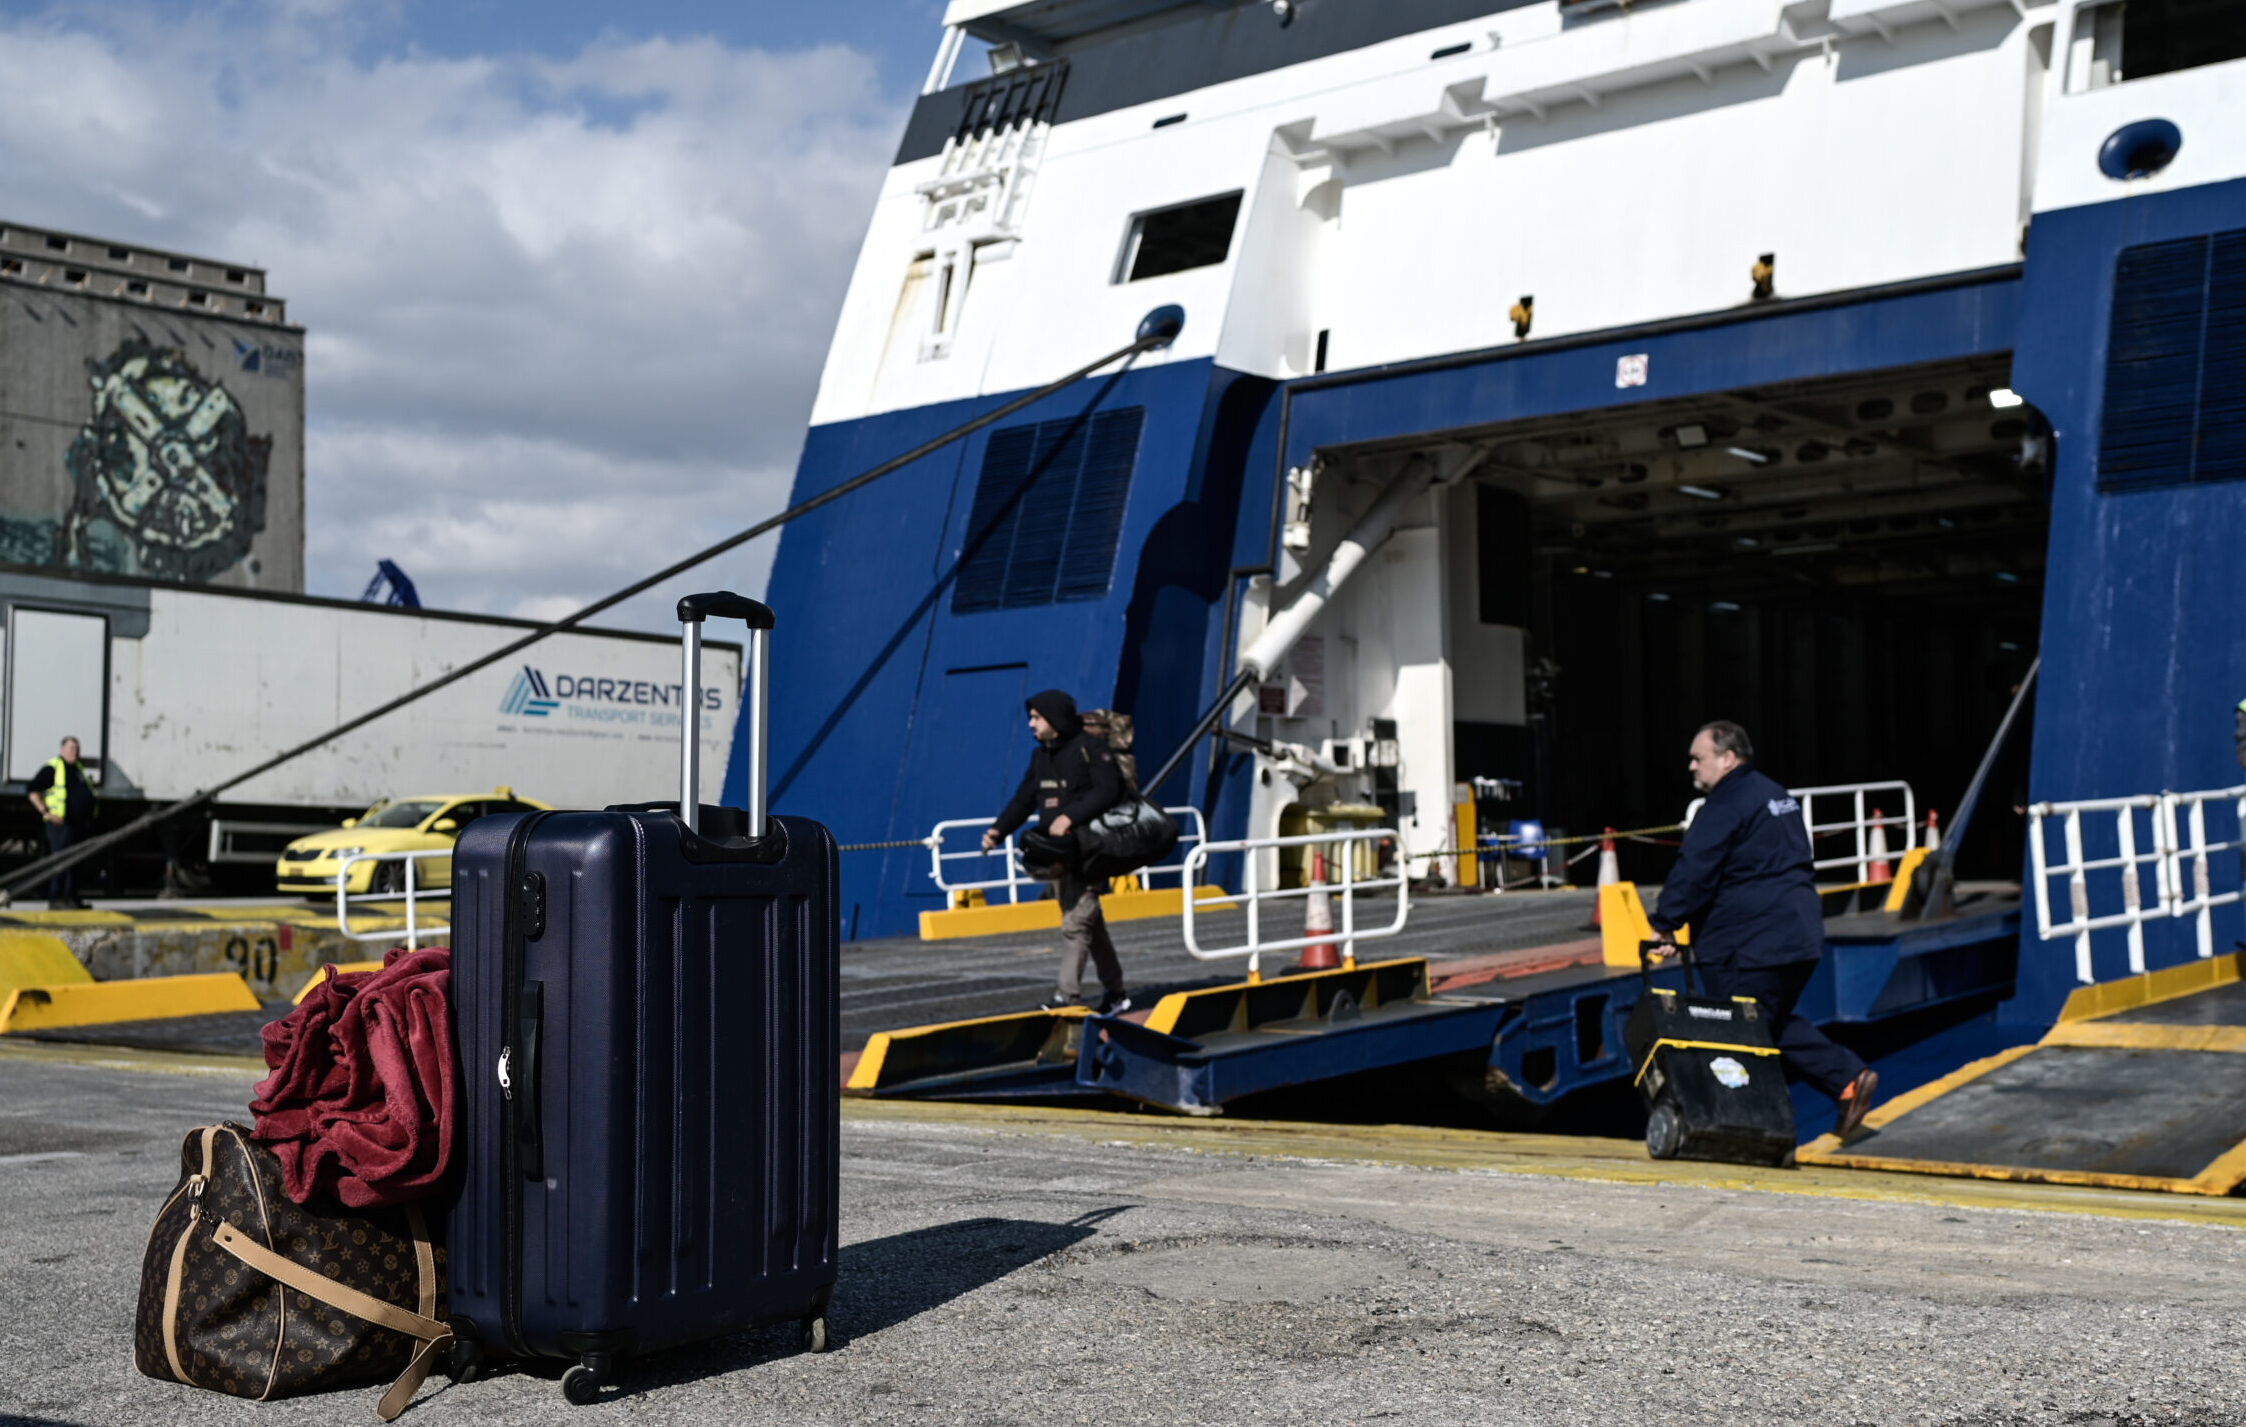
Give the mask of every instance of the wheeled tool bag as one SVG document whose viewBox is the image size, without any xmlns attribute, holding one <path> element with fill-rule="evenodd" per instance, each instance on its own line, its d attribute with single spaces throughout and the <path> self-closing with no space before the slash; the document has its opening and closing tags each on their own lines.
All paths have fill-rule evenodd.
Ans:
<svg viewBox="0 0 2246 1427">
<path fill-rule="evenodd" d="M 1746 997 L 1719 998 L 1691 993 L 1691 949 L 1681 946 L 1683 985 L 1677 989 L 1653 985 L 1647 962 L 1652 942 L 1640 944 L 1641 995 L 1624 1027 L 1624 1040 L 1648 1114 L 1646 1141 L 1650 1156 L 1772 1165 L 1788 1162 L 1795 1148 L 1792 1106 L 1769 1022 L 1758 1002 Z"/>
<path fill-rule="evenodd" d="M 474 1377 L 480 1352 L 578 1359 L 561 1383 L 570 1402 L 593 1402 L 623 1356 L 794 1320 L 812 1350 L 826 1346 L 825 1309 L 836 1281 L 839 1195 L 838 853 L 829 832 L 809 819 L 764 816 L 766 642 L 773 614 L 753 599 L 718 593 L 679 601 L 686 632 L 683 688 L 698 691 L 700 626 L 711 615 L 747 620 L 748 811 L 700 806 L 696 698 L 686 697 L 681 803 L 482 817 L 463 831 L 453 854 L 453 1012 L 460 1055 L 463 1185 L 448 1222 L 455 1377 Z"/>
<path fill-rule="evenodd" d="M 135 1365 L 147 1376 L 261 1400 L 396 1379 L 376 1408 L 383 1421 L 398 1417 L 453 1336 L 443 1320 L 444 1249 L 433 1243 L 419 1206 L 350 1211 L 333 1204 L 300 1206 L 283 1195 L 281 1163 L 242 1126 L 230 1123 L 191 1130 L 183 1146 L 181 1181 L 160 1211 L 146 1248 L 135 1335 Z"/>
</svg>

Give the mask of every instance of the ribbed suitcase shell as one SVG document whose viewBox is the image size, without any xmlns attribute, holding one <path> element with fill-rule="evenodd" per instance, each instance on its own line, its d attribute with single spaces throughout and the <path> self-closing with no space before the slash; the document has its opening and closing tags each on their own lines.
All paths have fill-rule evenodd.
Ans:
<svg viewBox="0 0 2246 1427">
<path fill-rule="evenodd" d="M 773 861 L 706 860 L 715 844 L 694 837 L 672 811 L 609 811 L 490 816 L 462 831 L 453 860 L 453 1011 L 463 1077 L 458 1098 L 465 1177 L 450 1217 L 451 1307 L 456 1330 L 498 1352 L 582 1357 L 643 1351 L 822 1313 L 836 1278 L 839 1156 L 837 855 L 831 835 L 809 819 L 773 819 L 785 850 Z M 542 1014 L 534 1084 L 522 1045 L 510 1052 L 516 1095 L 538 1110 L 540 1177 L 510 1176 L 506 1110 L 497 1071 L 503 1049 L 526 1038 L 510 1021 L 505 948 L 508 900 L 526 881 L 507 868 L 516 830 L 529 819 L 519 870 L 544 879 L 543 933 L 523 940 L 522 981 L 536 984 Z M 507 1203 L 510 1177 L 520 1184 L 519 1269 Z M 703 808 L 704 828 L 739 815 Z"/>
</svg>

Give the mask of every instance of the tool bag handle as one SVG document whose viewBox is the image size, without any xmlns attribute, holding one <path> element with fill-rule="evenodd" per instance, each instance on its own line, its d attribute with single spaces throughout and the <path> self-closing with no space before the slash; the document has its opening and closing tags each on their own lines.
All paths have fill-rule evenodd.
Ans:
<svg viewBox="0 0 2246 1427">
<path fill-rule="evenodd" d="M 1693 972 L 1698 964 L 1688 943 L 1676 943 L 1677 965 L 1683 973 L 1684 987 L 1687 994 L 1691 993 L 1693 982 Z M 1638 945 L 1638 957 L 1641 982 L 1648 991 L 1652 990 L 1651 973 L 1652 967 L 1648 957 L 1651 950 L 1664 943 L 1656 940 L 1641 940 Z"/>
<path fill-rule="evenodd" d="M 761 602 L 726 590 L 688 595 L 678 600 L 677 615 L 682 627 L 684 713 L 682 719 L 681 788 L 679 815 L 689 832 L 698 832 L 700 755 L 699 740 L 701 631 L 704 621 L 713 617 L 743 620 L 747 627 L 744 701 L 750 724 L 747 776 L 747 835 L 752 841 L 763 838 L 767 830 L 767 759 L 768 735 L 767 665 L 768 637 L 775 625 L 774 612 Z"/>
</svg>

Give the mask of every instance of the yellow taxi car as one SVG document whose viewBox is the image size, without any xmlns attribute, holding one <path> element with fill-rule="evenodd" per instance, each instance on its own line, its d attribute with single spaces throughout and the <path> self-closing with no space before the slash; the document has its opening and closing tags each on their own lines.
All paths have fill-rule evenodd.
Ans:
<svg viewBox="0 0 2246 1427">
<path fill-rule="evenodd" d="M 362 854 L 449 850 L 462 830 L 480 817 L 547 809 L 551 805 L 516 796 L 511 788 L 502 785 L 488 793 L 407 796 L 377 802 L 358 818 L 346 820 L 340 828 L 299 838 L 285 848 L 275 867 L 279 891 L 319 896 L 334 894 L 337 874 L 344 860 Z M 351 866 L 347 890 L 352 893 L 402 893 L 405 886 L 405 861 L 360 862 Z M 450 880 L 450 856 L 419 859 L 414 871 L 415 888 L 444 887 Z"/>
</svg>

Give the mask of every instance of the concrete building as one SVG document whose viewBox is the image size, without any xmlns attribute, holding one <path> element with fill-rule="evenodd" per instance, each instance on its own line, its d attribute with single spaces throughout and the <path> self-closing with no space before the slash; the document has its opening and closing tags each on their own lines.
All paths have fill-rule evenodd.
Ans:
<svg viewBox="0 0 2246 1427">
<path fill-rule="evenodd" d="M 256 267 L 0 221 L 0 563 L 295 593 L 304 583 L 304 337 Z"/>
</svg>

